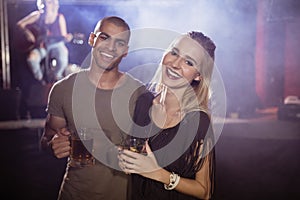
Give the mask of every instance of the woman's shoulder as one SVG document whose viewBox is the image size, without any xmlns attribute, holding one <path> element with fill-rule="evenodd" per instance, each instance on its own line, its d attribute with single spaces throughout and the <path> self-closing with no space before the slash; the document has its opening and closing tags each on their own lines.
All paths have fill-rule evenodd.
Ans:
<svg viewBox="0 0 300 200">
<path fill-rule="evenodd" d="M 153 100 L 154 97 L 152 93 L 148 91 L 143 92 L 138 98 L 136 102 L 135 111 L 135 119 L 140 120 L 142 119 L 140 118 L 147 118 L 147 122 L 149 119 L 148 120 L 149 114 L 149 109 L 151 108 Z M 137 119 L 138 118 L 140 119 Z"/>
<path fill-rule="evenodd" d="M 142 104 L 144 108 L 145 107 L 150 107 L 152 104 L 154 97 L 153 93 L 147 90 L 145 90 L 144 93 L 142 93 L 139 97 L 137 101 L 138 103 L 136 104 Z"/>
<path fill-rule="evenodd" d="M 187 113 L 185 117 L 186 118 L 200 119 L 198 120 L 204 122 L 205 122 L 209 124 L 210 122 L 210 118 L 209 114 L 205 112 L 200 110 L 195 110 L 197 111 L 192 111 Z"/>
<path fill-rule="evenodd" d="M 194 111 L 187 113 L 182 122 L 184 124 L 189 127 L 194 127 L 192 128 L 197 130 L 198 139 L 199 138 L 203 139 L 207 133 L 207 132 L 209 129 L 211 123 L 209 115 L 206 112 L 202 111 L 198 110 L 200 111 Z"/>
</svg>

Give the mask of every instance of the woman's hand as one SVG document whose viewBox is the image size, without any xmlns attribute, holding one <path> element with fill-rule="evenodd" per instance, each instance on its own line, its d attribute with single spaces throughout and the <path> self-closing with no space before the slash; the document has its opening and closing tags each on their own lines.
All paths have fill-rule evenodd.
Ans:
<svg viewBox="0 0 300 200">
<path fill-rule="evenodd" d="M 146 151 L 147 155 L 145 155 L 127 150 L 122 150 L 118 157 L 119 159 L 119 165 L 122 170 L 126 173 L 128 174 L 133 173 L 139 174 L 143 176 L 148 178 L 155 179 L 155 175 L 157 171 L 162 168 L 157 164 L 157 163 L 156 159 L 150 147 L 146 141 L 145 145 L 146 147 Z"/>
</svg>

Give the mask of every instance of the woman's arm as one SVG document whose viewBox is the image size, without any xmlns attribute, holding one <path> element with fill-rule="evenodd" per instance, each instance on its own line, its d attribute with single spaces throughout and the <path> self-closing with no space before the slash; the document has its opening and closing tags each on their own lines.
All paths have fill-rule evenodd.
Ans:
<svg viewBox="0 0 300 200">
<path fill-rule="evenodd" d="M 209 175 L 209 167 L 210 163 L 208 158 L 206 158 L 201 169 L 196 173 L 196 178 L 194 179 L 180 178 L 180 180 L 176 188 L 175 189 L 180 192 L 190 195 L 194 196 L 201 199 L 210 199 L 211 193 L 210 195 L 211 187 L 211 181 Z"/>
<path fill-rule="evenodd" d="M 170 181 L 170 176 L 172 172 L 170 172 L 158 166 L 156 159 L 150 148 L 148 144 L 146 144 L 147 156 L 129 151 L 130 150 L 125 150 L 119 156 L 120 163 L 119 164 L 121 169 L 126 173 L 134 173 L 139 174 L 143 176 L 160 182 L 163 184 L 169 185 Z M 210 193 L 211 189 L 211 182 L 209 173 L 210 163 L 210 159 L 206 156 L 205 160 L 200 170 L 196 174 L 196 178 L 194 179 L 183 178 L 181 177 L 178 184 L 174 189 L 182 193 L 196 197 L 202 199 L 209 199 L 211 195 Z"/>
</svg>

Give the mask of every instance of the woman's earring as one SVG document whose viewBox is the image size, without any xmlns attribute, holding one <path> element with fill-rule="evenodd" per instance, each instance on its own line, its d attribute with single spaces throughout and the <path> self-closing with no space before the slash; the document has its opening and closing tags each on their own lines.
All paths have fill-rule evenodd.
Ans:
<svg viewBox="0 0 300 200">
<path fill-rule="evenodd" d="M 198 73 L 196 77 L 195 76 L 194 81 L 196 81 L 201 82 L 202 77 L 200 73 Z"/>
<path fill-rule="evenodd" d="M 199 85 L 202 79 L 202 75 L 201 77 L 200 73 L 198 73 L 196 78 L 193 79 L 191 83 L 192 86 L 196 86 Z"/>
</svg>

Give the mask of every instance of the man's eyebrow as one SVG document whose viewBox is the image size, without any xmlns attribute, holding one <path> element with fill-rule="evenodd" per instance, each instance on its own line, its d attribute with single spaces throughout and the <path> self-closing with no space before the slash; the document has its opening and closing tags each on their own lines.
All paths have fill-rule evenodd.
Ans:
<svg viewBox="0 0 300 200">
<path fill-rule="evenodd" d="M 123 42 L 127 44 L 127 41 L 123 39 L 117 38 L 116 37 L 116 41 L 121 42 Z"/>
<path fill-rule="evenodd" d="M 100 35 L 104 35 L 108 38 L 112 38 L 112 36 L 104 32 L 100 32 L 99 31 L 98 36 Z M 121 41 L 122 42 L 127 43 L 127 41 L 123 39 L 119 38 L 114 39 L 117 41 Z"/>
<path fill-rule="evenodd" d="M 104 32 L 99 32 L 98 31 L 97 36 L 104 35 L 109 38 L 112 37 L 110 35 Z"/>
</svg>

